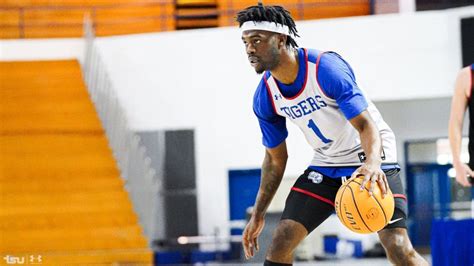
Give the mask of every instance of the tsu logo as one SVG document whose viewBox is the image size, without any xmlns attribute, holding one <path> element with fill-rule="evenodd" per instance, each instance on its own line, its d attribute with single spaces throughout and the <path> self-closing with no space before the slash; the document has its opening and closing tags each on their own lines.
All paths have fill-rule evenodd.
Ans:
<svg viewBox="0 0 474 266">
<path fill-rule="evenodd" d="M 36 255 L 23 256 L 19 257 L 10 255 L 7 255 L 4 257 L 3 258 L 7 264 L 11 265 L 16 264 L 42 264 L 42 256 L 40 255 Z M 27 257 L 29 258 L 28 262 L 27 263 L 25 259 Z"/>
<path fill-rule="evenodd" d="M 277 100 L 282 99 L 282 95 L 280 94 L 275 94 L 274 96 L 276 101 Z"/>
<path fill-rule="evenodd" d="M 323 179 L 323 175 L 317 172 L 313 171 L 309 173 L 308 178 L 310 180 L 314 183 L 317 184 L 321 183 Z"/>
<path fill-rule="evenodd" d="M 9 255 L 8 255 L 4 257 L 4 261 L 5 260 L 7 264 L 24 264 L 25 262 L 25 258 L 23 257 L 17 257 Z"/>
</svg>

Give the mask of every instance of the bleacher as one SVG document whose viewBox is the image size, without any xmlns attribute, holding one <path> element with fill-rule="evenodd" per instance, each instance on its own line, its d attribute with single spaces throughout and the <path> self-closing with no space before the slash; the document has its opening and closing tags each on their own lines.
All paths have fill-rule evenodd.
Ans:
<svg viewBox="0 0 474 266">
<path fill-rule="evenodd" d="M 82 37 L 83 33 L 83 26 L 84 16 L 89 16 L 93 24 L 97 36 L 104 36 L 151 32 L 169 31 L 179 29 L 203 28 L 236 25 L 235 18 L 238 11 L 246 7 L 257 4 L 256 0 L 233 1 L 229 0 L 124 0 L 113 1 L 109 0 L 40 0 L 36 1 L 30 0 L 0 0 L 0 38 L 6 39 L 25 38 Z M 372 12 L 369 0 L 330 1 L 326 0 L 289 0 L 284 2 L 285 7 L 290 11 L 296 20 L 303 20 L 368 15 Z M 267 0 L 263 4 L 281 4 L 283 1 Z"/>
<path fill-rule="evenodd" d="M 76 60 L 61 61 L 9 62 L 0 62 L 0 164 L 0 253 L 15 256 L 42 256 L 44 265 L 86 264 L 93 263 L 101 264 L 124 263 L 152 263 L 152 253 L 144 236 L 118 170 L 95 110 L 84 85 L 79 64 Z"/>
<path fill-rule="evenodd" d="M 288 0 L 284 2 L 284 6 L 292 15 L 295 20 L 307 20 L 328 18 L 345 17 L 366 15 L 370 15 L 370 1 L 366 0 L 347 0 L 343 1 L 313 0 Z M 219 26 L 226 26 L 237 25 L 235 21 L 236 14 L 241 10 L 251 5 L 255 5 L 257 1 L 249 0 L 240 1 L 224 0 L 218 0 L 219 4 L 219 11 L 220 15 L 219 20 Z M 265 0 L 263 4 L 272 5 L 282 5 L 283 1 L 273 0 Z"/>
<path fill-rule="evenodd" d="M 96 0 L 92 1 L 82 0 L 52 0 L 34 1 L 22 0 L 18 1 L 0 0 L 0 38 L 42 38 L 65 37 L 83 37 L 83 24 L 85 16 L 89 16 L 93 23 L 97 36 L 105 36 L 138 33 L 174 30 L 174 1 L 170 0 L 147 1 L 127 0 Z"/>
</svg>

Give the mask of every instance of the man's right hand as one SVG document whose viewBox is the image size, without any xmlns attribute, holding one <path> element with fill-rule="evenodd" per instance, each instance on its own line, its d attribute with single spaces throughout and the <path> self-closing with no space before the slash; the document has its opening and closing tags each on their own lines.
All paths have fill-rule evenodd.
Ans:
<svg viewBox="0 0 474 266">
<path fill-rule="evenodd" d="M 469 166 L 463 163 L 456 163 L 455 162 L 454 167 L 456 171 L 456 181 L 460 184 L 465 187 L 470 187 L 471 185 L 468 179 L 468 176 L 474 177 L 474 173 Z"/>
<path fill-rule="evenodd" d="M 263 217 L 259 218 L 252 215 L 249 221 L 244 230 L 243 235 L 242 243 L 244 250 L 246 259 L 252 258 L 254 255 L 256 250 L 257 252 L 259 249 L 258 241 L 258 237 L 262 231 L 265 223 Z M 254 250 L 255 247 L 255 251 Z"/>
</svg>

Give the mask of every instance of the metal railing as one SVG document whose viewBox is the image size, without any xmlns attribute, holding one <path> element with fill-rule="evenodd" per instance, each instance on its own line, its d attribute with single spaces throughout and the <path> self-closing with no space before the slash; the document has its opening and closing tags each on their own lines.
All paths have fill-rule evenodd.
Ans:
<svg viewBox="0 0 474 266">
<path fill-rule="evenodd" d="M 138 216 L 140 224 L 143 226 L 145 233 L 150 242 L 160 234 L 159 230 L 156 226 L 159 215 L 159 189 L 162 185 L 159 176 L 163 175 L 151 167 L 151 160 L 146 154 L 146 148 L 141 144 L 140 137 L 134 133 L 129 124 L 124 110 L 120 104 L 104 63 L 101 58 L 94 40 L 94 32 L 90 18 L 86 16 L 84 25 L 85 37 L 85 54 L 82 66 L 85 81 L 91 98 L 94 104 L 106 134 L 108 141 L 118 165 L 122 177 L 126 182 L 125 186 L 133 203 L 134 209 Z"/>
</svg>

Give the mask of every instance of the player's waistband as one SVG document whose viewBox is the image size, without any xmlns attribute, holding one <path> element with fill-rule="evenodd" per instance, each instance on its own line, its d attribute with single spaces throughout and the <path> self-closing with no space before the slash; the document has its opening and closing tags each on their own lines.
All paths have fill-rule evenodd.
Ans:
<svg viewBox="0 0 474 266">
<path fill-rule="evenodd" d="M 357 165 L 337 166 L 319 166 L 311 165 L 307 168 L 316 171 L 322 174 L 331 178 L 340 178 L 345 176 L 349 178 L 352 174 L 361 164 Z M 397 169 L 399 172 L 400 168 L 400 167 L 398 163 L 385 163 L 381 165 L 381 169 L 385 171 L 388 170 Z"/>
</svg>

